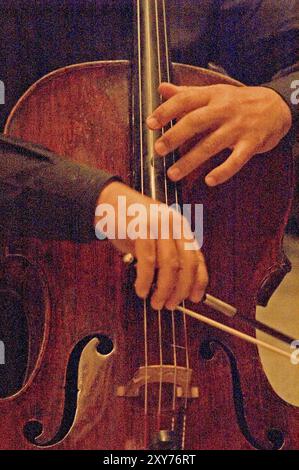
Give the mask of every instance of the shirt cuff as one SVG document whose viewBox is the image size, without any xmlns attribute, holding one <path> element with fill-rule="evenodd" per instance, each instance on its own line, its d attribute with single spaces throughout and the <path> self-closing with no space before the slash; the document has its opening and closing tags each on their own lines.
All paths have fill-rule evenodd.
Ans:
<svg viewBox="0 0 299 470">
<path fill-rule="evenodd" d="M 299 96 L 299 92 L 297 91 L 299 87 L 299 72 L 295 72 L 287 75 L 276 78 L 262 86 L 270 88 L 277 92 L 284 100 L 288 105 L 290 109 L 292 116 L 292 120 L 293 124 L 298 123 L 299 115 L 299 105 L 298 100 Z"/>
</svg>

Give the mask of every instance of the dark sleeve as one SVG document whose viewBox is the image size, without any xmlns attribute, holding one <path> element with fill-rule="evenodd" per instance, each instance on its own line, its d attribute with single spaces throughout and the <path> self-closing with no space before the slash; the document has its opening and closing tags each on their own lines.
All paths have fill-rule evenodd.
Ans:
<svg viewBox="0 0 299 470">
<path fill-rule="evenodd" d="M 218 8 L 214 54 L 213 60 L 221 65 L 230 75 L 248 85 L 266 85 L 277 91 L 290 106 L 294 121 L 298 119 L 299 112 L 297 103 L 292 98 L 294 81 L 299 80 L 299 0 L 222 0 L 217 2 Z"/>
<path fill-rule="evenodd" d="M 293 69 L 299 69 L 299 63 L 297 66 L 293 67 L 283 70 L 278 74 L 269 82 L 263 85 L 271 88 L 281 95 L 286 102 L 289 106 L 293 117 L 293 122 L 297 124 L 299 119 L 299 108 L 298 95 L 299 83 L 299 71 L 290 71 Z"/>
<path fill-rule="evenodd" d="M 69 240 L 79 242 L 87 242 L 95 239 L 95 234 L 93 222 L 97 199 L 101 190 L 106 183 L 117 178 L 103 171 L 82 165 L 76 164 L 62 158 L 42 147 L 4 136 L 0 134 L 0 229 L 2 233 L 10 232 L 19 236 L 36 237 L 46 239 Z"/>
</svg>

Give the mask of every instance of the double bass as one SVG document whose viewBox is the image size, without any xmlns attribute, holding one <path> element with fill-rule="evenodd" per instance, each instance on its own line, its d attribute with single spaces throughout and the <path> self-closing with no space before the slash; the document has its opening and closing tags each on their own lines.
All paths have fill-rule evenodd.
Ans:
<svg viewBox="0 0 299 470">
<path fill-rule="evenodd" d="M 265 375 L 256 346 L 197 321 L 179 311 L 153 311 L 148 301 L 139 300 L 134 293 L 134 264 L 128 265 L 108 242 L 96 240 L 87 244 L 78 244 L 68 241 L 8 237 L 2 251 L 1 295 L 9 302 L 16 302 L 27 323 L 28 335 L 27 365 L 22 386 L 13 395 L 0 399 L 1 428 L 0 448 L 7 449 L 296 449 L 299 444 L 298 409 L 287 404 L 274 392 Z M 204 178 L 208 171 L 228 156 L 225 151 L 188 176 L 179 187 L 167 179 L 166 171 L 176 155 L 156 160 L 152 144 L 159 134 L 146 129 L 145 120 L 161 102 L 157 89 L 161 81 L 172 81 L 177 84 L 203 86 L 221 83 L 242 86 L 239 82 L 213 71 L 171 62 L 167 32 L 167 21 L 164 0 L 135 0 L 135 61 L 113 61 L 82 63 L 56 70 L 36 82 L 19 100 L 10 115 L 5 128 L 7 134 L 40 144 L 74 161 L 106 170 L 121 177 L 123 181 L 155 199 L 170 204 L 204 204 L 204 252 L 210 277 L 208 292 L 235 307 L 246 319 L 255 319 L 256 304 L 264 305 L 289 268 L 281 247 L 291 202 L 293 175 L 292 157 L 288 143 L 284 141 L 272 152 L 254 157 L 238 175 L 219 187 L 206 187 Z M 208 317 L 235 327 L 238 318 L 224 318 L 206 304 L 195 306 L 186 302 L 186 306 Z M 254 338 L 255 328 L 248 322 L 242 330 Z"/>
</svg>

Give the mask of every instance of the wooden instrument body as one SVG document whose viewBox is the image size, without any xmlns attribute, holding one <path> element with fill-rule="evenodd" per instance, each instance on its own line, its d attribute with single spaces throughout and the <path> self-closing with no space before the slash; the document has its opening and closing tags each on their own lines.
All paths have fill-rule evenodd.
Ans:
<svg viewBox="0 0 299 470">
<path fill-rule="evenodd" d="M 81 245 L 68 242 L 19 239 L 8 243 L 5 274 L 7 283 L 21 294 L 29 325 L 30 349 L 27 378 L 22 389 L 13 396 L 0 400 L 1 431 L 0 445 L 1 449 L 126 449 L 143 448 L 144 421 L 143 410 L 143 388 L 137 390 L 138 397 L 122 397 L 120 387 L 129 384 L 144 360 L 142 306 L 133 293 L 132 273 L 109 243 L 96 241 Z M 216 188 L 207 188 L 202 180 L 207 168 L 194 173 L 182 183 L 183 202 L 204 204 L 204 250 L 210 275 L 209 292 L 234 305 L 246 315 L 254 318 L 256 301 L 271 288 L 285 267 L 281 244 L 290 204 L 292 181 L 292 160 L 287 146 L 283 144 L 270 154 L 255 157 L 232 181 Z M 96 62 L 68 67 L 52 73 L 35 84 L 17 104 L 10 117 L 5 130 L 8 134 L 41 144 L 70 159 L 106 170 L 123 178 L 124 182 L 132 184 L 132 163 L 130 158 L 132 146 L 131 67 L 129 62 Z M 281 447 L 280 441 L 283 432 L 285 448 L 296 449 L 299 443 L 298 410 L 281 401 L 271 388 L 263 372 L 256 348 L 188 319 L 188 341 L 193 387 L 198 387 L 199 397 L 190 399 L 188 406 L 185 449 L 245 449 Z M 175 64 L 173 68 L 175 82 L 179 84 L 207 85 L 215 83 L 236 83 L 226 77 L 194 67 Z M 65 412 L 66 402 L 72 394 L 71 385 L 76 386 L 76 363 L 85 344 L 79 370 L 79 391 L 75 418 Z M 156 315 L 152 312 L 149 323 L 150 349 L 150 364 L 159 364 Z M 113 341 L 114 349 L 107 356 L 97 352 L 97 341 L 93 335 L 103 335 Z M 167 349 L 165 359 L 171 363 L 171 331 L 165 311 L 162 326 Z M 34 444 L 32 440 L 33 420 L 42 423 L 42 432 Z M 153 386 L 150 423 L 155 423 L 156 391 Z M 177 342 L 183 341 L 178 312 Z M 207 307 L 197 306 L 198 311 L 215 316 Z M 178 353 L 178 365 L 184 365 L 184 356 Z M 169 394 L 165 391 L 165 404 L 170 408 Z M 168 408 L 165 412 L 165 421 L 169 419 Z M 220 156 L 209 165 L 215 165 Z"/>
</svg>

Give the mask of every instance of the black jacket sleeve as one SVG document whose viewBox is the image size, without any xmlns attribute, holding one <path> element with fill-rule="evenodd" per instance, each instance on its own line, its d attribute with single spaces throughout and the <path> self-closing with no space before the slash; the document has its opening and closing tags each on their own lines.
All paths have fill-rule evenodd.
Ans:
<svg viewBox="0 0 299 470">
<path fill-rule="evenodd" d="M 290 69 L 283 70 L 272 79 L 273 80 L 264 85 L 269 87 L 279 93 L 289 106 L 292 114 L 293 122 L 294 123 L 298 124 L 299 116 L 298 96 L 299 96 L 298 90 L 299 88 L 299 62 L 297 66 L 298 71 L 291 72 Z"/>
<path fill-rule="evenodd" d="M 69 240 L 79 242 L 87 242 L 96 238 L 93 223 L 96 204 L 100 191 L 107 182 L 117 178 L 101 170 L 73 163 L 58 156 L 52 152 L 40 146 L 14 139 L 0 134 L 0 229 L 2 233 L 10 232 L 18 236 L 35 237 L 46 239 Z"/>
<path fill-rule="evenodd" d="M 294 122 L 298 120 L 299 112 L 298 103 L 293 99 L 295 91 L 292 87 L 299 78 L 299 0 L 217 0 L 218 8 L 218 18 L 216 23 L 214 52 L 222 67 L 231 75 L 248 85 L 263 85 L 273 88 L 283 97 L 290 107 Z"/>
</svg>

